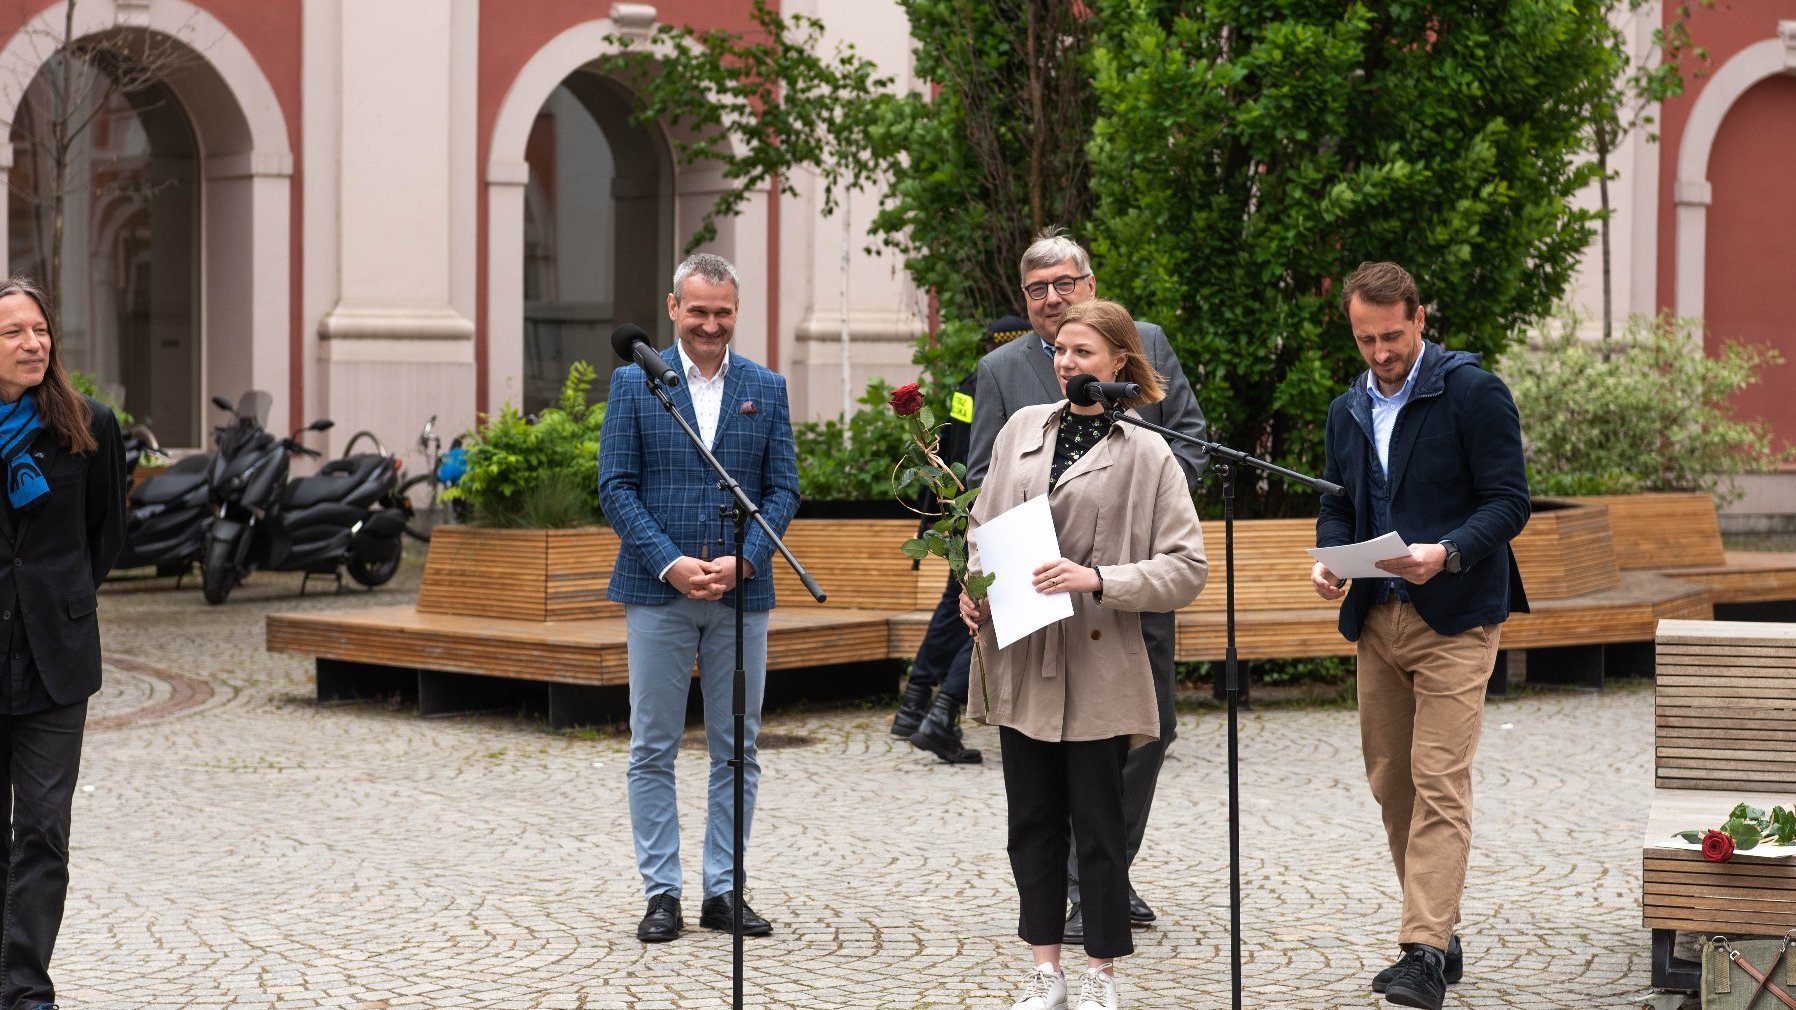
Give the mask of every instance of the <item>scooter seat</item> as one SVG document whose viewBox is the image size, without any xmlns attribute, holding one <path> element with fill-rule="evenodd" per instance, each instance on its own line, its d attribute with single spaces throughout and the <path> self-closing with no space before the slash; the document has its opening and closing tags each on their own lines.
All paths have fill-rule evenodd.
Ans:
<svg viewBox="0 0 1796 1010">
<path fill-rule="evenodd" d="M 303 508 L 329 501 L 342 501 L 355 489 L 364 485 L 383 467 L 392 465 L 389 458 L 380 454 L 367 453 L 331 460 L 324 465 L 317 474 L 292 480 L 286 488 L 284 505 L 289 508 Z"/>
<path fill-rule="evenodd" d="M 198 487 L 206 483 L 212 459 L 211 454 L 202 454 L 184 458 L 165 471 L 146 478 L 130 494 L 133 504 L 141 505 L 170 503 L 181 499 Z"/>
</svg>

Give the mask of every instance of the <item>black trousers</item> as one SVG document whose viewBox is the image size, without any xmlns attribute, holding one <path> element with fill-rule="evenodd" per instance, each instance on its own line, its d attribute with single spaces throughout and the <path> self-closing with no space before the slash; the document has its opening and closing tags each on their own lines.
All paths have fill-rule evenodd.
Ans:
<svg viewBox="0 0 1796 1010">
<path fill-rule="evenodd" d="M 937 686 L 950 697 L 965 705 L 968 699 L 969 673 L 974 643 L 959 613 L 960 584 L 949 575 L 945 589 L 933 614 L 913 661 L 909 682 Z"/>
<path fill-rule="evenodd" d="M 4 855 L 7 875 L 0 915 L 0 1009 L 17 1010 L 56 1000 L 48 969 L 63 915 L 69 879 L 69 843 L 72 803 L 79 766 L 87 704 L 85 700 L 27 715 L 0 715 L 0 767 L 9 790 L 10 833 L 0 832 L 0 854 Z"/>
<path fill-rule="evenodd" d="M 1122 767 L 1128 752 L 1127 737 L 1077 742 L 1042 742 L 1005 726 L 999 729 L 1009 815 L 1009 853 L 1020 898 L 1019 937 L 1033 946 L 1062 943 L 1067 893 L 1065 868 L 1076 831 L 1076 856 L 1084 886 L 1085 949 L 1090 957 L 1115 958 L 1134 952 L 1127 906 L 1127 871 L 1122 803 Z"/>
<path fill-rule="evenodd" d="M 1141 847 L 1166 751 L 1176 737 L 1175 681 L 1176 615 L 1171 613 L 1142 613 L 1141 622 L 1145 649 L 1153 676 L 1161 738 L 1130 751 L 1123 768 L 1123 806 L 1126 841 L 1126 867 L 1132 865 Z M 1066 868 L 1069 900 L 1082 904 L 1079 870 L 1075 859 L 1069 858 Z"/>
</svg>

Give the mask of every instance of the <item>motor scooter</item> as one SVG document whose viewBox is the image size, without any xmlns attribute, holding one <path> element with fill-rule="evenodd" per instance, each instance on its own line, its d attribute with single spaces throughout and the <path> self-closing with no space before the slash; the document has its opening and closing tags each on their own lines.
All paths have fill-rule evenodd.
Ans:
<svg viewBox="0 0 1796 1010">
<path fill-rule="evenodd" d="M 224 397 L 214 397 L 214 405 L 232 412 L 233 420 L 223 431 L 207 478 L 213 517 L 204 554 L 203 594 L 209 603 L 220 605 L 251 570 L 306 572 L 302 595 L 311 575 L 333 575 L 340 589 L 342 571 L 369 589 L 389 581 L 398 570 L 405 513 L 395 506 L 399 463 L 370 433 L 362 432 L 353 437 L 341 458 L 330 460 L 315 475 L 288 480 L 289 460 L 292 455 L 322 456 L 298 441 L 306 431 L 326 431 L 334 425 L 330 419 L 317 419 L 288 438 L 276 439 L 263 428 L 271 398 L 264 392 L 250 391 L 234 409 Z M 375 452 L 353 451 L 364 437 L 374 442 Z"/>
<path fill-rule="evenodd" d="M 113 572 L 154 565 L 157 576 L 184 576 L 202 556 L 211 517 L 207 475 L 214 454 L 203 453 L 184 457 L 165 470 L 136 483 L 128 493 L 125 540 Z M 140 421 L 125 431 L 124 442 L 128 479 L 145 457 L 167 457 L 147 423 Z"/>
</svg>

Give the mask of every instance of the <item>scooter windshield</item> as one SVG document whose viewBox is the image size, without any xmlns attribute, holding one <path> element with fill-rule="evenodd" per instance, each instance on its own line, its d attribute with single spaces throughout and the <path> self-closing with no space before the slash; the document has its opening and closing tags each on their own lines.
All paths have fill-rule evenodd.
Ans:
<svg viewBox="0 0 1796 1010">
<path fill-rule="evenodd" d="M 269 411 L 272 403 L 272 396 L 264 391 L 252 389 L 242 394 L 235 412 L 241 418 L 253 418 L 257 426 L 266 428 Z"/>
</svg>

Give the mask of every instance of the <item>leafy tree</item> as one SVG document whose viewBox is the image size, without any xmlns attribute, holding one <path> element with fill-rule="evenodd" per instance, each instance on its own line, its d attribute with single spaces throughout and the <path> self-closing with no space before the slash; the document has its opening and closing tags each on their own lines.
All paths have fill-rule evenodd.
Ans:
<svg viewBox="0 0 1796 1010">
<path fill-rule="evenodd" d="M 906 266 L 918 286 L 937 292 L 944 317 L 982 324 L 1020 306 L 1016 261 L 1037 232 L 1053 224 L 1079 229 L 1094 207 L 1090 162 L 1085 149 L 1097 102 L 1084 66 L 1095 27 L 1086 5 L 1065 0 L 900 0 L 910 19 L 916 75 L 928 88 L 887 102 L 870 137 L 876 160 L 891 166 L 892 180 L 872 229 L 906 253 Z"/>
<path fill-rule="evenodd" d="M 600 60 L 601 67 L 630 83 L 637 93 L 632 122 L 685 127 L 685 133 L 674 138 L 675 155 L 684 163 L 715 162 L 730 186 L 718 197 L 685 247 L 688 253 L 716 237 L 715 219 L 735 215 L 750 195 L 774 185 L 781 193 L 797 196 L 793 179 L 797 169 L 812 169 L 821 179 L 824 214 L 834 213 L 839 195 L 877 179 L 880 166 L 866 156 L 882 103 L 879 97 L 892 83 L 850 45 L 839 46 L 831 57 L 822 55 L 823 22 L 803 14 L 782 15 L 763 0 L 754 0 L 751 15 L 761 37 L 752 38 L 725 30 L 700 31 L 683 25 L 660 24 L 646 42 L 620 34 L 609 38 L 622 52 Z"/>
<path fill-rule="evenodd" d="M 1742 421 L 1733 416 L 1732 397 L 1781 360 L 1775 349 L 1728 342 L 1714 358 L 1702 354 L 1703 336 L 1701 321 L 1667 316 L 1636 316 L 1613 342 L 1602 346 L 1578 339 L 1576 318 L 1566 317 L 1546 328 L 1536 349 L 1518 345 L 1497 367 L 1514 393 L 1521 416 L 1530 487 L 1537 494 L 1607 494 L 1650 490 L 1710 492 L 1723 504 L 1739 497 L 1732 478 L 1743 472 L 1771 469 L 1796 453 L 1772 448 L 1771 432 L 1763 421 Z"/>
<path fill-rule="evenodd" d="M 43 66 L 10 118 L 3 121 L 18 149 L 18 164 L 8 178 L 13 192 L 31 205 L 30 226 L 44 286 L 59 319 L 63 317 L 63 264 L 69 200 L 80 186 L 95 184 L 82 169 L 83 149 L 92 142 L 90 134 L 104 131 L 106 118 L 118 115 L 118 99 L 124 98 L 139 106 L 146 105 L 146 94 L 195 63 L 199 57 L 176 39 L 158 33 L 115 30 L 78 37 L 74 34 L 79 0 L 66 0 L 59 29 L 30 22 L 20 32 L 28 47 L 41 56 Z"/>
<path fill-rule="evenodd" d="M 1390 0 L 1342 4 L 1320 0 L 1213 0 L 1199 7 L 1156 0 L 1108 2 L 1091 60 L 1100 106 L 1090 150 L 1098 205 L 1091 232 L 1105 286 L 1140 316 L 1163 324 L 1172 336 L 1216 432 L 1228 444 L 1303 470 L 1321 469 L 1321 429 L 1328 402 L 1362 366 L 1338 303 L 1338 280 L 1364 259 L 1398 259 L 1415 274 L 1429 309 L 1429 336 L 1453 347 L 1494 353 L 1530 320 L 1545 315 L 1564 290 L 1591 234 L 1591 215 L 1568 202 L 1598 172 L 1585 150 L 1584 115 L 1592 85 L 1609 71 L 1607 4 L 1598 0 Z M 1297 488 L 1249 482 L 1242 490 L 1245 515 L 1313 514 L 1313 497 Z"/>
</svg>

